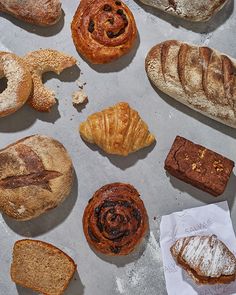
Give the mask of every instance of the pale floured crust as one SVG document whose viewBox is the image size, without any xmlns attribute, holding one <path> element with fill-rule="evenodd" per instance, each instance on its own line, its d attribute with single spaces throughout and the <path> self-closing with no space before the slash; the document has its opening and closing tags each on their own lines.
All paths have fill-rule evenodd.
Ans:
<svg viewBox="0 0 236 295">
<path fill-rule="evenodd" d="M 0 169 L 1 173 L 0 180 L 0 210 L 9 216 L 19 220 L 28 220 L 37 217 L 46 211 L 55 207 L 65 199 L 69 194 L 72 188 L 73 178 L 73 168 L 71 159 L 63 145 L 52 138 L 40 135 L 34 135 L 20 140 L 8 146 L 0 151 Z"/>
<path fill-rule="evenodd" d="M 11 114 L 15 112 L 24 105 L 28 98 L 31 92 L 32 86 L 32 80 L 31 75 L 27 67 L 27 66 L 21 58 L 12 53 L 0 52 L 0 78 L 6 77 L 8 81 L 7 83 L 7 87 L 0 95 L 0 118 Z"/>
<path fill-rule="evenodd" d="M 174 40 L 169 40 L 154 46 L 149 52 L 146 58 L 146 71 L 152 83 L 162 91 L 191 108 L 213 119 L 230 126 L 236 128 L 236 63 L 235 59 L 229 57 L 213 49 L 206 47 L 201 47 Z"/>
<path fill-rule="evenodd" d="M 229 1 L 227 0 L 139 0 L 143 3 L 157 8 L 163 11 L 176 16 L 182 18 L 186 19 L 190 21 L 207 21 L 215 15 L 218 11 L 222 9 L 224 5 Z"/>
<path fill-rule="evenodd" d="M 35 109 L 39 111 L 44 111 L 42 112 L 50 111 L 51 107 L 56 103 L 55 96 L 54 92 L 44 86 L 42 80 L 42 75 L 47 72 L 54 72 L 59 75 L 64 69 L 71 67 L 76 64 L 76 59 L 69 55 L 63 53 L 56 50 L 48 49 L 41 49 L 43 50 L 34 51 L 27 54 L 24 58 L 25 61 L 28 65 L 30 69 L 32 75 L 33 83 L 33 90 L 29 100 L 30 105 Z"/>
<path fill-rule="evenodd" d="M 178 239 L 175 244 L 170 248 L 172 255 L 175 259 L 188 273 L 192 277 L 196 283 L 201 284 L 226 284 L 231 282 L 235 280 L 236 270 L 236 259 L 232 252 L 227 248 L 227 246 L 214 235 L 209 236 L 194 236 Z"/>
<path fill-rule="evenodd" d="M 155 137 L 149 132 L 147 124 L 142 120 L 137 111 L 133 110 L 128 103 L 122 102 L 112 107 L 103 110 L 103 111 L 95 113 L 89 116 L 86 121 L 81 123 L 80 128 L 80 134 L 83 139 L 91 143 L 95 143 L 106 152 L 110 154 L 115 154 L 125 156 L 142 148 L 149 146 L 155 141 Z"/>
<path fill-rule="evenodd" d="M 42 0 L 38 1 L 32 0 L 0 0 L 0 11 L 10 14 L 17 18 L 27 22 L 42 26 L 50 26 L 58 22 L 62 15 L 61 4 L 59 0 Z"/>
</svg>

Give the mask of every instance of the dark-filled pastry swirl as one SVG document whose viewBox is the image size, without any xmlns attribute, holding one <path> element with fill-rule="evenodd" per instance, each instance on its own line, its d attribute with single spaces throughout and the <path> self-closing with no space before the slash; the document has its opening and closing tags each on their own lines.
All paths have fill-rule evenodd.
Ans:
<svg viewBox="0 0 236 295">
<path fill-rule="evenodd" d="M 136 246 L 140 243 L 146 232 L 148 227 L 148 218 L 146 210 L 137 190 L 132 186 L 128 184 L 118 183 L 113 183 L 104 186 L 95 192 L 93 196 L 90 200 L 84 212 L 83 221 L 83 229 L 88 243 L 98 251 L 104 254 L 111 255 L 126 255 L 133 251 Z"/>
<path fill-rule="evenodd" d="M 81 0 L 80 4 L 74 16 L 71 26 L 73 40 L 77 50 L 82 55 L 92 63 L 97 64 L 102 64 L 110 62 L 115 59 L 116 59 L 130 51 L 133 45 L 137 35 L 137 30 L 134 18 L 132 13 L 126 5 L 120 1 L 112 0 Z"/>
</svg>

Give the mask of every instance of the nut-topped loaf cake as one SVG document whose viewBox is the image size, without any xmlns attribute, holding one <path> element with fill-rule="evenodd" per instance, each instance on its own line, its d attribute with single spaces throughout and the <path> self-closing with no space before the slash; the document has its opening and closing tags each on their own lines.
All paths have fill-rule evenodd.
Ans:
<svg viewBox="0 0 236 295">
<path fill-rule="evenodd" d="M 234 166 L 234 162 L 219 154 L 200 145 L 194 143 L 182 137 L 177 136 L 165 161 L 165 168 L 169 173 L 177 178 L 182 180 L 194 186 L 215 196 L 221 195 L 224 192 Z"/>
</svg>

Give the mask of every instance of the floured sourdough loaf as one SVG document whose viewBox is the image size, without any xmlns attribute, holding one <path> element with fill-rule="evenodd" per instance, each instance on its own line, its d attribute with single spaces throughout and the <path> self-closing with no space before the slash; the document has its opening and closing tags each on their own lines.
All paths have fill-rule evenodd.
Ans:
<svg viewBox="0 0 236 295">
<path fill-rule="evenodd" d="M 152 83 L 163 92 L 174 98 L 178 101 L 199 112 L 213 119 L 230 126 L 236 128 L 236 109 L 235 105 L 236 95 L 236 60 L 211 48 L 192 45 L 176 40 L 168 40 L 153 47 L 149 52 L 147 56 L 145 65 L 147 74 Z"/>
<path fill-rule="evenodd" d="M 235 280 L 236 272 L 236 259 L 232 252 L 227 248 L 227 246 L 214 235 L 209 236 L 193 236 L 179 239 L 175 243 L 170 250 L 173 257 L 177 262 L 178 264 L 182 266 L 197 284 L 227 284 Z"/>
<path fill-rule="evenodd" d="M 198 22 L 199 21 L 204 22 L 202 21 L 207 21 L 215 15 L 218 11 L 222 9 L 224 5 L 229 1 L 227 0 L 139 0 L 147 5 L 155 7 L 165 12 L 173 15 L 178 17 L 186 19 L 190 21 L 194 21 Z"/>
</svg>

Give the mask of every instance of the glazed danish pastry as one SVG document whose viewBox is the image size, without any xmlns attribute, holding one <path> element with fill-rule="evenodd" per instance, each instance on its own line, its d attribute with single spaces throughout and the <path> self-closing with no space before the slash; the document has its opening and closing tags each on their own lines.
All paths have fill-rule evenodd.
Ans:
<svg viewBox="0 0 236 295">
<path fill-rule="evenodd" d="M 0 95 L 0 118 L 11 114 L 15 112 L 24 105 L 28 98 L 31 92 L 32 86 L 32 80 L 30 72 L 28 70 L 26 65 L 22 59 L 14 54 L 5 52 L 0 52 L 0 79 L 6 76 L 7 80 L 7 87 Z"/>
<path fill-rule="evenodd" d="M 73 40 L 76 48 L 80 54 L 94 64 L 102 64 L 110 62 L 129 52 L 134 44 L 137 34 L 136 24 L 132 13 L 124 3 L 118 0 L 82 0 L 74 16 L 71 26 Z"/>
<path fill-rule="evenodd" d="M 128 103 L 121 102 L 100 112 L 90 115 L 86 121 L 81 123 L 80 128 L 80 134 L 83 139 L 91 143 L 95 143 L 106 152 L 110 154 L 114 154 L 123 156 L 127 156 L 128 154 L 150 145 L 155 141 L 155 137 L 149 131 L 147 124 L 142 120 L 137 111 L 133 110 Z"/>
<path fill-rule="evenodd" d="M 83 229 L 88 243 L 98 251 L 104 254 L 111 255 L 127 255 L 134 250 L 137 245 L 141 242 L 148 228 L 148 218 L 146 210 L 137 190 L 132 185 L 121 183 L 113 183 L 104 186 L 95 192 L 92 198 L 89 202 L 84 212 L 83 219 Z"/>
</svg>

